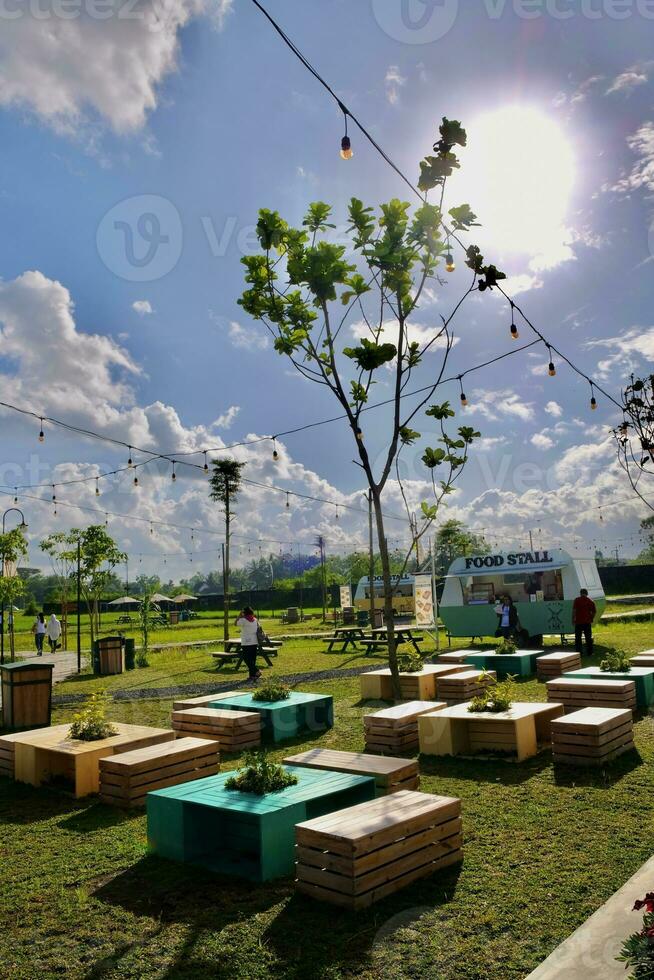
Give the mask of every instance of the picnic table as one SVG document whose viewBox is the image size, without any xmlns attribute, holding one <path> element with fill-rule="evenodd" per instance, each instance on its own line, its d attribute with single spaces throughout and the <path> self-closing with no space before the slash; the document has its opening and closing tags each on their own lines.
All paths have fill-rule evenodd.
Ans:
<svg viewBox="0 0 654 980">
<path fill-rule="evenodd" d="M 349 645 L 356 649 L 357 642 L 365 640 L 365 632 L 363 627 L 355 625 L 335 626 L 332 635 L 324 638 L 324 642 L 328 642 L 327 653 L 331 653 L 335 643 L 343 644 L 337 652 L 344 653 Z"/>
<path fill-rule="evenodd" d="M 395 639 L 398 646 L 402 644 L 408 643 L 412 645 L 417 653 L 421 653 L 419 644 L 424 638 L 421 636 L 415 636 L 413 628 L 407 626 L 395 626 L 394 631 Z M 388 644 L 387 633 L 386 627 L 378 627 L 371 630 L 371 638 L 367 638 L 362 641 L 373 653 L 385 648 Z"/>
<path fill-rule="evenodd" d="M 117 624 L 132 624 L 133 621 L 131 616 L 127 615 L 120 615 L 117 620 Z"/>
</svg>

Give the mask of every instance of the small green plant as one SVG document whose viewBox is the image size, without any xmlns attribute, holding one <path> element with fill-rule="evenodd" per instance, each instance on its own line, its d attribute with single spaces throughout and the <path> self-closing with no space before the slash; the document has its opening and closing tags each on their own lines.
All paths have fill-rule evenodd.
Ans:
<svg viewBox="0 0 654 980">
<path fill-rule="evenodd" d="M 471 700 L 468 706 L 468 711 L 475 713 L 487 711 L 497 713 L 507 711 L 511 708 L 516 692 L 515 677 L 510 675 L 503 681 L 496 684 L 489 684 L 485 691 Z"/>
<path fill-rule="evenodd" d="M 631 671 L 631 665 L 629 656 L 625 651 L 612 648 L 606 651 L 605 657 L 600 663 L 600 670 L 603 672 L 615 672 L 623 673 Z"/>
<path fill-rule="evenodd" d="M 274 702 L 289 699 L 292 690 L 286 685 L 278 681 L 270 680 L 255 690 L 252 696 L 252 701 L 263 702 Z"/>
<path fill-rule="evenodd" d="M 634 912 L 644 910 L 642 928 L 630 936 L 624 943 L 621 951 L 616 960 L 624 962 L 627 968 L 631 967 L 632 971 L 629 975 L 629 980 L 645 980 L 654 976 L 654 892 L 650 892 L 641 900 L 636 901 L 633 908 Z"/>
<path fill-rule="evenodd" d="M 424 664 L 421 654 L 416 651 L 412 650 L 411 651 L 398 653 L 397 658 L 398 668 L 401 673 L 412 673 L 422 671 Z"/>
<path fill-rule="evenodd" d="M 106 692 L 99 691 L 92 694 L 87 704 L 77 713 L 73 717 L 68 736 L 70 738 L 85 741 L 94 741 L 106 738 L 117 733 L 116 729 L 107 721 L 106 712 L 110 699 Z"/>
<path fill-rule="evenodd" d="M 269 760 L 265 752 L 246 752 L 245 757 L 245 766 L 236 775 L 229 778 L 224 785 L 227 790 L 251 793 L 261 796 L 267 793 L 278 792 L 290 786 L 297 784 L 298 778 L 285 770 L 282 766 Z"/>
<path fill-rule="evenodd" d="M 516 643 L 512 640 L 504 638 L 495 649 L 494 653 L 500 656 L 512 655 L 516 653 L 517 649 Z"/>
</svg>

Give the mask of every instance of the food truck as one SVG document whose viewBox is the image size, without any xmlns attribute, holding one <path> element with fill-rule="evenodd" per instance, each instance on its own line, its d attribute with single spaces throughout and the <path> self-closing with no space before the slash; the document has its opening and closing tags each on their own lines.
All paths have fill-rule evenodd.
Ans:
<svg viewBox="0 0 654 980">
<path fill-rule="evenodd" d="M 521 641 L 540 643 L 544 634 L 562 635 L 572 632 L 572 604 L 582 588 L 586 588 L 590 597 L 596 604 L 599 618 L 605 606 L 605 597 L 595 560 L 591 558 L 573 556 L 560 549 L 540 549 L 460 557 L 453 562 L 447 574 L 440 602 L 440 616 L 450 635 L 470 637 L 494 636 L 499 626 L 496 606 L 504 595 L 510 596 L 517 608 Z"/>
<path fill-rule="evenodd" d="M 394 574 L 391 578 L 393 589 L 393 608 L 394 616 L 413 616 L 415 611 L 414 587 L 415 577 L 411 575 L 398 576 Z M 357 585 L 354 600 L 354 606 L 360 610 L 370 611 L 370 580 L 367 576 L 361 578 Z M 374 608 L 384 610 L 384 588 L 382 575 L 373 577 Z"/>
</svg>

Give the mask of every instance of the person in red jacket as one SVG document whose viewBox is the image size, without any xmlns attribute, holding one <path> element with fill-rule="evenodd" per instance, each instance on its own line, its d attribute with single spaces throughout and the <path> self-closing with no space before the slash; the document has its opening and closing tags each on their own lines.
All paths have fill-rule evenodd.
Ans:
<svg viewBox="0 0 654 980">
<path fill-rule="evenodd" d="M 593 652 L 593 643 L 592 626 L 597 610 L 594 602 L 589 598 L 587 589 L 581 588 L 579 596 L 574 599 L 572 613 L 572 621 L 575 628 L 575 646 L 577 651 L 581 656 L 582 650 L 582 634 L 585 640 L 587 656 L 591 656 Z"/>
</svg>

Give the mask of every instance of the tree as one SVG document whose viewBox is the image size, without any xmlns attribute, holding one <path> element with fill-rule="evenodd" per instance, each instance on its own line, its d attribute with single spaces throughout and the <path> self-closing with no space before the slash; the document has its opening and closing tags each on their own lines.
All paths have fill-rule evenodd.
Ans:
<svg viewBox="0 0 654 980">
<path fill-rule="evenodd" d="M 223 504 L 225 515 L 225 535 L 223 581 L 224 609 L 224 639 L 226 643 L 229 639 L 229 604 L 230 547 L 232 512 L 232 505 L 236 499 L 241 486 L 241 471 L 245 464 L 229 458 L 213 460 L 213 471 L 211 475 L 210 490 L 211 499 Z"/>
<path fill-rule="evenodd" d="M 91 525 L 84 529 L 72 529 L 68 532 L 50 536 L 58 539 L 56 545 L 60 561 L 68 563 L 73 569 L 72 576 L 76 575 L 79 543 L 80 569 L 80 588 L 88 609 L 90 623 L 91 645 L 99 632 L 99 602 L 108 586 L 114 578 L 112 570 L 115 566 L 124 562 L 128 556 L 119 550 L 113 538 L 108 534 L 104 525 Z"/>
<path fill-rule="evenodd" d="M 625 472 L 635 493 L 654 512 L 654 502 L 650 499 L 652 487 L 648 480 L 654 476 L 654 374 L 641 379 L 631 375 L 631 382 L 623 391 L 621 396 L 623 416 L 623 422 L 612 431 L 616 444 L 619 463 Z"/>
<path fill-rule="evenodd" d="M 479 554 L 488 550 L 488 545 L 483 536 L 474 533 L 468 530 L 462 521 L 454 519 L 449 519 L 439 526 L 435 536 L 435 565 L 444 572 L 448 569 L 450 564 L 458 557 L 474 554 Z"/>
<path fill-rule="evenodd" d="M 249 315 L 263 322 L 273 338 L 275 351 L 287 357 L 303 377 L 326 388 L 344 411 L 373 503 L 385 593 L 384 613 L 394 694 L 399 698 L 399 681 L 393 623 L 393 588 L 381 497 L 394 470 L 410 521 L 412 513 L 400 475 L 399 460 L 403 449 L 417 443 L 422 434 L 413 428 L 421 412 L 434 422 L 440 434 L 435 445 L 425 446 L 422 461 L 431 480 L 433 499 L 423 502 L 414 535 L 414 545 L 431 526 L 445 497 L 450 494 L 466 463 L 470 445 L 479 434 L 470 426 L 460 425 L 452 435 L 450 420 L 456 416 L 448 401 L 429 404 L 442 381 L 454 340 L 450 326 L 463 301 L 474 292 L 492 289 L 505 275 L 486 262 L 476 245 L 466 249 L 466 264 L 471 271 L 470 283 L 449 314 L 428 335 L 413 328 L 413 317 L 428 281 L 435 279 L 442 258 L 451 272 L 450 237 L 475 225 L 476 217 L 467 204 L 449 209 L 449 225 L 445 224 L 442 210 L 447 178 L 459 166 L 454 147 L 466 145 L 467 137 L 460 123 L 443 118 L 433 155 L 421 161 L 419 186 L 426 199 L 411 213 L 409 204 L 396 199 L 381 205 L 379 216 L 356 197 L 349 202 L 349 246 L 331 243 L 325 236 L 333 228 L 330 205 L 322 202 L 310 203 L 301 228 L 293 228 L 275 211 L 260 209 L 256 232 L 263 253 L 244 257 L 246 289 L 238 302 Z M 371 389 L 380 380 L 391 379 L 390 427 L 378 467 L 369 454 L 362 424 Z M 429 380 L 421 395 L 405 409 L 403 399 L 413 373 L 429 355 Z M 346 327 L 356 341 L 339 349 L 339 339 Z M 440 203 L 428 204 L 427 193 L 436 187 Z M 466 404 L 461 381 L 461 404 Z"/>
<path fill-rule="evenodd" d="M 61 607 L 62 623 L 62 642 L 65 650 L 67 647 L 68 604 L 72 589 L 72 581 L 75 574 L 77 559 L 76 551 L 72 556 L 70 549 L 70 543 L 67 535 L 63 532 L 56 532 L 43 539 L 40 543 L 40 549 L 49 556 L 56 582 L 57 597 Z"/>
<path fill-rule="evenodd" d="M 21 596 L 25 590 L 24 581 L 17 574 L 17 562 L 26 555 L 28 551 L 27 541 L 24 534 L 23 525 L 5 533 L 0 533 L 0 560 L 2 572 L 0 579 L 0 603 L 1 615 L 0 628 L 4 637 L 5 626 L 4 617 L 5 606 L 9 608 L 9 633 L 11 660 L 15 660 L 15 642 L 13 606 L 17 598 Z"/>
</svg>

